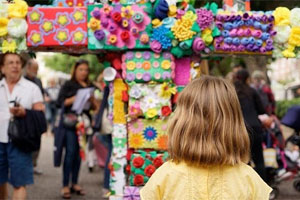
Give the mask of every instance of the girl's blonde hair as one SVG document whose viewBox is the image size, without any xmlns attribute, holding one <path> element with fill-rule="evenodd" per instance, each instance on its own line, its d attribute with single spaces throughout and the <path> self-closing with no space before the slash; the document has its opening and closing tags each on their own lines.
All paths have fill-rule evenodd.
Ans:
<svg viewBox="0 0 300 200">
<path fill-rule="evenodd" d="M 250 149 L 249 138 L 244 122 L 241 111 L 239 101 L 234 88 L 232 84 L 224 79 L 208 76 L 204 76 L 191 82 L 182 92 L 179 96 L 175 112 L 168 126 L 169 144 L 169 148 L 170 158 L 175 162 L 184 161 L 189 164 L 202 166 L 215 165 L 234 165 L 242 162 L 247 163 L 249 160 Z"/>
</svg>

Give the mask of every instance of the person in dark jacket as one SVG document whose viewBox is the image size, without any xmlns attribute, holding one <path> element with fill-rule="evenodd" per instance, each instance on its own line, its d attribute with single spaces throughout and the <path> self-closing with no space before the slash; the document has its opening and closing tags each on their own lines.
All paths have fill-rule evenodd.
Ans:
<svg viewBox="0 0 300 200">
<path fill-rule="evenodd" d="M 84 191 L 78 184 L 78 179 L 81 161 L 81 158 L 79 152 L 79 148 L 78 137 L 76 133 L 76 128 L 69 128 L 62 125 L 62 120 L 61 118 L 60 126 L 54 131 L 55 135 L 55 153 L 54 151 L 55 159 L 55 166 L 60 166 L 60 161 L 63 147 L 67 148 L 66 149 L 63 166 L 63 182 L 62 197 L 66 199 L 71 198 L 70 192 L 74 192 L 79 195 L 85 195 Z M 75 64 L 73 68 L 71 76 L 71 80 L 67 81 L 61 88 L 58 96 L 57 105 L 62 108 L 64 113 L 68 113 L 72 112 L 71 108 L 75 101 L 77 90 L 84 88 L 93 87 L 88 78 L 89 72 L 89 65 L 88 61 L 84 60 L 78 60 Z M 89 116 L 90 107 L 82 112 Z M 92 96 L 89 100 L 91 103 L 91 105 L 95 105 L 94 99 Z M 72 177 L 71 184 L 71 191 L 69 186 L 70 182 L 70 177 Z"/>
<path fill-rule="evenodd" d="M 263 105 L 259 96 L 255 89 L 254 89 L 249 86 L 250 82 L 250 77 L 249 72 L 245 69 L 241 69 L 236 73 L 234 83 L 236 90 L 240 103 L 244 119 L 249 135 L 251 143 L 251 156 L 253 161 L 255 165 L 255 169 L 262 179 L 266 180 L 266 175 L 264 162 L 262 144 L 263 138 L 263 134 L 262 125 L 258 117 L 261 114 L 265 114 L 265 111 Z"/>
</svg>

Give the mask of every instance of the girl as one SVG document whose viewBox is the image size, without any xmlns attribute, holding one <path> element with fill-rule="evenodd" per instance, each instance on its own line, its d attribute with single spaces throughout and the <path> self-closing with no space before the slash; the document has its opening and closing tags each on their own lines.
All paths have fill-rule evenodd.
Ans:
<svg viewBox="0 0 300 200">
<path fill-rule="evenodd" d="M 222 200 L 249 200 L 268 200 L 271 189 L 258 175 L 251 167 L 245 164 L 249 162 L 249 138 L 244 123 L 239 103 L 234 87 L 228 82 L 222 79 L 208 76 L 204 76 L 193 81 L 180 94 L 174 115 L 170 122 L 168 127 L 170 160 L 163 165 L 154 173 L 140 193 L 142 200 Z"/>
</svg>

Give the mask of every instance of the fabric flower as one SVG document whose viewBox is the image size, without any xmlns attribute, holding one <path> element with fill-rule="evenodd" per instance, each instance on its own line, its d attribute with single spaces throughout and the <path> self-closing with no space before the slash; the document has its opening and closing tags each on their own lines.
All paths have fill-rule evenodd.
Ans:
<svg viewBox="0 0 300 200">
<path fill-rule="evenodd" d="M 139 156 L 137 157 L 135 157 L 132 161 L 133 166 L 136 168 L 141 168 L 144 164 L 145 161 L 143 157 Z"/>
<path fill-rule="evenodd" d="M 146 117 L 150 119 L 151 119 L 157 116 L 158 114 L 157 110 L 153 108 L 149 109 L 148 110 L 146 113 Z"/>
<path fill-rule="evenodd" d="M 93 17 L 94 18 L 91 18 L 88 24 L 88 27 L 92 30 L 94 31 L 100 29 L 101 27 L 101 21 Z"/>
<path fill-rule="evenodd" d="M 184 18 L 177 20 L 174 25 L 171 29 L 176 39 L 179 39 L 177 40 L 182 41 L 190 39 L 197 33 L 191 30 L 191 29 L 193 25 L 193 21 L 190 19 L 182 19 Z"/>
<path fill-rule="evenodd" d="M 149 141 L 150 141 L 154 140 L 157 136 L 157 130 L 156 132 L 155 128 L 151 127 L 147 127 L 143 132 L 144 136 L 145 139 Z"/>
<path fill-rule="evenodd" d="M 277 33 L 274 37 L 274 40 L 275 42 L 283 44 L 287 42 L 290 35 L 291 29 L 289 25 L 284 25 L 280 26 L 275 26 L 274 29 Z"/>
<path fill-rule="evenodd" d="M 160 42 L 156 40 L 153 40 L 150 44 L 150 46 L 151 50 L 155 52 L 156 53 L 160 53 L 162 50 L 162 46 Z"/>
<path fill-rule="evenodd" d="M 168 140 L 168 136 L 166 135 L 161 135 L 163 136 L 159 136 L 157 139 L 158 148 L 162 150 L 166 150 L 167 148 Z"/>
<path fill-rule="evenodd" d="M 134 36 L 138 36 L 139 34 L 139 29 L 138 28 L 134 26 L 134 27 L 131 28 L 130 31 Z"/>
<path fill-rule="evenodd" d="M 132 6 L 125 6 L 127 7 L 122 7 L 121 10 L 121 16 L 126 18 L 130 19 L 131 17 L 134 13 L 134 12 L 131 7 Z"/>
<path fill-rule="evenodd" d="M 112 35 L 109 36 L 109 40 L 108 38 L 110 44 L 115 44 L 117 41 L 117 36 L 112 34 Z"/>
<path fill-rule="evenodd" d="M 278 7 L 278 9 L 277 7 L 273 13 L 274 18 L 275 16 L 275 25 L 289 25 L 290 23 L 290 10 L 288 8 L 284 7 Z"/>
<path fill-rule="evenodd" d="M 109 4 L 104 4 L 102 8 L 101 7 L 101 12 L 107 14 L 105 15 L 109 16 L 112 9 L 111 5 L 110 7 Z"/>
<path fill-rule="evenodd" d="M 127 81 L 133 81 L 135 78 L 135 74 L 130 72 L 131 73 L 127 73 L 126 76 Z"/>
<path fill-rule="evenodd" d="M 156 168 L 152 165 L 148 165 L 145 169 L 144 171 L 146 175 L 146 176 L 151 177 L 154 172 L 155 172 Z"/>
<path fill-rule="evenodd" d="M 159 157 L 154 158 L 153 163 L 156 168 L 159 168 L 163 163 L 163 161 L 162 156 L 157 156 Z"/>
<path fill-rule="evenodd" d="M 115 138 L 117 137 L 113 138 L 113 147 L 116 148 L 125 148 L 125 147 L 127 140 L 126 138 Z"/>
<path fill-rule="evenodd" d="M 144 183 L 144 177 L 141 175 L 137 175 L 134 177 L 134 181 L 133 181 L 135 186 L 142 186 Z"/>
<path fill-rule="evenodd" d="M 146 60 L 149 60 L 151 57 L 151 53 L 149 51 L 145 51 L 143 54 L 143 58 Z"/>
<path fill-rule="evenodd" d="M 171 95 L 176 93 L 176 89 L 175 87 L 171 87 L 167 84 L 169 83 L 164 82 L 161 86 L 160 96 L 164 98 L 168 99 L 172 96 Z"/>
<path fill-rule="evenodd" d="M 2 44 L 2 53 L 4 54 L 9 52 L 11 53 L 15 53 L 17 47 L 16 42 L 15 40 L 10 41 L 10 42 L 6 40 L 4 40 Z"/>
<path fill-rule="evenodd" d="M 160 26 L 160 27 L 153 29 L 153 32 L 151 37 L 151 41 L 157 41 L 161 44 L 161 48 L 163 49 L 167 49 L 171 47 L 172 43 L 171 45 L 171 38 L 170 38 L 166 35 L 170 32 L 169 29 L 164 26 Z"/>
<path fill-rule="evenodd" d="M 171 65 L 171 62 L 168 60 L 164 60 L 163 62 L 162 60 L 161 67 L 165 70 L 166 70 L 170 69 Z"/>
<path fill-rule="evenodd" d="M 7 18 L 0 18 L 0 37 L 5 36 L 8 32 L 7 28 L 8 20 Z"/>
<path fill-rule="evenodd" d="M 203 38 L 197 37 L 196 37 L 193 42 L 192 48 L 194 52 L 198 53 L 204 50 L 205 48 L 205 44 L 203 40 L 201 39 Z"/>
<path fill-rule="evenodd" d="M 129 131 L 136 134 L 142 132 L 142 131 L 144 127 L 143 123 L 141 119 L 136 119 L 138 120 L 131 121 L 128 125 Z"/>
<path fill-rule="evenodd" d="M 145 72 L 143 75 L 143 77 L 142 77 L 145 82 L 147 82 L 151 80 L 151 74 L 149 72 Z"/>
<path fill-rule="evenodd" d="M 121 14 L 118 12 L 114 12 L 111 17 L 116 23 L 117 23 L 121 22 L 122 18 Z"/>
<path fill-rule="evenodd" d="M 291 10 L 290 17 L 290 22 L 292 26 L 300 26 L 300 8 L 294 8 Z"/>
<path fill-rule="evenodd" d="M 8 14 L 9 18 L 25 18 L 27 14 L 28 8 L 28 6 L 26 2 L 22 0 L 14 0 L 14 3 L 9 4 L 8 7 Z"/>
<path fill-rule="evenodd" d="M 139 99 L 142 95 L 142 92 L 139 86 L 138 85 L 134 85 L 130 88 L 129 95 L 129 96 L 135 98 L 135 99 Z"/>
<path fill-rule="evenodd" d="M 105 34 L 103 30 L 96 30 L 94 33 L 95 38 L 100 41 L 104 39 L 105 38 Z"/>
<path fill-rule="evenodd" d="M 148 61 L 144 61 L 142 64 L 143 69 L 146 71 L 151 69 L 151 63 Z"/>
<path fill-rule="evenodd" d="M 123 31 L 120 36 L 121 38 L 124 42 L 128 41 L 130 37 L 130 33 L 127 31 Z"/>
<path fill-rule="evenodd" d="M 213 22 L 214 18 L 213 17 L 213 13 L 209 10 L 202 8 L 198 9 L 196 9 L 196 13 L 198 17 L 197 20 L 197 22 L 198 24 L 202 31 L 203 30 L 207 28 L 210 27 Z"/>
<path fill-rule="evenodd" d="M 129 115 L 131 118 L 132 120 L 132 118 L 136 118 L 141 115 L 143 114 L 143 113 L 139 105 L 140 104 L 135 104 L 129 107 Z"/>
<path fill-rule="evenodd" d="M 146 44 L 149 42 L 149 37 L 147 33 L 143 33 L 140 38 L 141 43 Z"/>
<path fill-rule="evenodd" d="M 10 36 L 12 36 L 18 38 L 25 36 L 27 32 L 28 27 L 27 23 L 25 19 L 17 18 L 13 18 L 11 19 L 10 19 L 7 26 L 7 30 Z"/>
<path fill-rule="evenodd" d="M 144 18 L 144 17 L 143 13 L 139 12 L 135 12 L 133 16 L 132 15 L 132 20 L 137 24 L 139 24 L 143 22 Z"/>
<path fill-rule="evenodd" d="M 129 147 L 132 148 L 141 148 L 144 143 L 144 139 L 142 135 L 140 134 L 129 134 Z"/>
<path fill-rule="evenodd" d="M 126 63 L 126 67 L 127 69 L 132 71 L 133 70 L 134 70 L 136 65 L 134 61 L 129 61 Z"/>
<path fill-rule="evenodd" d="M 97 7 L 96 6 L 92 12 L 92 16 L 95 18 L 100 20 L 101 16 L 101 13 L 99 8 Z"/>
<path fill-rule="evenodd" d="M 161 111 L 162 115 L 166 117 L 167 116 L 169 116 L 172 112 L 171 108 L 168 106 L 163 106 L 161 109 Z"/>
<path fill-rule="evenodd" d="M 163 19 L 162 24 L 164 25 L 162 26 L 168 29 L 172 29 L 170 28 L 175 24 L 176 20 L 174 17 L 170 17 Z"/>
<path fill-rule="evenodd" d="M 139 188 L 137 187 L 129 186 L 125 186 L 123 198 L 123 200 L 140 200 Z"/>
<path fill-rule="evenodd" d="M 190 20 L 193 22 L 197 20 L 197 15 L 191 10 L 187 11 L 182 17 L 183 19 Z"/>
<path fill-rule="evenodd" d="M 127 19 L 123 19 L 122 22 L 122 24 L 123 28 L 127 28 L 129 25 L 129 23 Z"/>
<path fill-rule="evenodd" d="M 294 46 L 295 46 L 299 47 L 300 45 L 300 27 L 293 27 L 291 30 L 290 36 L 288 40 L 288 43 Z"/>
<path fill-rule="evenodd" d="M 166 80 L 171 78 L 171 73 L 167 71 L 165 71 L 164 73 L 163 71 L 162 77 L 165 81 Z"/>
</svg>

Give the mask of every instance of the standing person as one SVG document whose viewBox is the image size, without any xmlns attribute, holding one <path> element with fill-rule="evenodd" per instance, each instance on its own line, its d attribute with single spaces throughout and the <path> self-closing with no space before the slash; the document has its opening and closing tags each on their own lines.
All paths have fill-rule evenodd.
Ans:
<svg viewBox="0 0 300 200">
<path fill-rule="evenodd" d="M 60 166 L 60 161 L 62 152 L 62 148 L 65 147 L 66 151 L 64 159 L 63 168 L 63 182 L 62 197 L 66 199 L 72 198 L 70 192 L 74 192 L 79 195 L 85 195 L 84 191 L 78 184 L 78 179 L 81 162 L 81 158 L 79 152 L 79 146 L 78 137 L 76 133 L 76 128 L 68 127 L 64 126 L 60 126 L 57 133 L 55 133 L 55 166 Z M 57 104 L 63 107 L 64 113 L 70 113 L 72 106 L 75 101 L 77 90 L 84 88 L 93 87 L 88 78 L 89 74 L 89 65 L 88 61 L 84 60 L 78 60 L 75 64 L 72 70 L 71 76 L 71 80 L 67 81 L 62 87 L 59 93 Z M 87 108 L 82 112 L 90 116 L 89 112 L 91 108 Z M 90 102 L 94 105 L 94 98 L 90 98 Z M 69 186 L 70 182 L 70 176 L 72 177 L 71 182 L 71 191 Z M 62 142 L 65 141 L 65 143 Z"/>
<path fill-rule="evenodd" d="M 25 186 L 33 183 L 33 167 L 31 153 L 26 153 L 21 151 L 9 140 L 8 131 L 9 122 L 11 115 L 19 117 L 26 117 L 26 109 L 30 109 L 42 111 L 44 108 L 43 101 L 43 97 L 39 89 L 36 85 L 22 77 L 22 60 L 20 55 L 11 53 L 3 54 L 0 64 L 1 70 L 5 77 L 0 81 L 0 158 L 0 192 L 0 199 L 6 199 L 6 184 L 8 180 L 13 187 L 13 194 L 12 199 L 16 199 L 21 200 L 26 199 L 26 191 Z M 14 108 L 9 102 L 16 100 L 19 99 L 20 106 Z"/>
<path fill-rule="evenodd" d="M 252 83 L 253 88 L 255 88 L 259 95 L 261 99 L 266 112 L 268 115 L 272 115 L 275 114 L 275 99 L 272 90 L 268 84 L 267 84 L 265 76 L 263 72 L 258 70 L 254 71 L 252 74 L 253 85 Z"/>
<path fill-rule="evenodd" d="M 28 80 L 36 84 L 39 88 L 43 96 L 44 96 L 44 91 L 41 80 L 38 77 L 37 79 L 38 71 L 39 67 L 37 62 L 35 60 L 31 59 L 27 61 L 25 68 L 25 75 L 24 77 Z M 40 150 L 39 150 L 32 152 L 32 157 L 34 169 L 34 174 L 39 175 L 43 174 L 41 170 L 37 168 L 37 161 L 39 156 Z"/>
<path fill-rule="evenodd" d="M 236 93 L 233 86 L 226 80 L 214 77 L 204 76 L 191 82 L 182 92 L 179 96 L 176 109 L 174 115 L 168 125 L 169 144 L 170 160 L 165 163 L 155 171 L 140 193 L 142 200 L 161 200 L 166 199 L 170 200 L 195 199 L 203 200 L 206 199 L 217 200 L 221 199 L 242 200 L 248 199 L 263 200 L 268 200 L 271 189 L 258 175 L 251 167 L 246 164 L 249 160 L 249 139 Z"/>
<path fill-rule="evenodd" d="M 250 136 L 251 144 L 251 153 L 252 159 L 255 165 L 255 169 L 260 176 L 266 181 L 266 175 L 264 161 L 262 144 L 263 140 L 263 132 L 262 125 L 258 117 L 258 115 L 266 113 L 265 111 L 260 98 L 255 89 L 250 87 L 250 77 L 249 72 L 245 69 L 240 69 L 236 75 L 236 79 L 234 83 L 240 103 L 246 125 Z"/>
<path fill-rule="evenodd" d="M 53 78 L 52 77 L 49 81 L 49 85 L 45 90 L 46 96 L 45 100 L 47 104 L 47 110 L 49 117 L 49 122 L 51 129 L 53 129 L 55 124 L 56 117 L 57 111 L 56 103 L 58 96 L 60 88 L 58 87 L 55 79 Z"/>
</svg>

